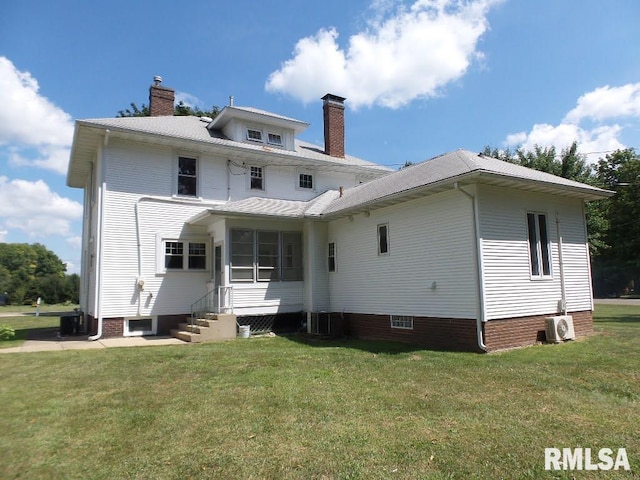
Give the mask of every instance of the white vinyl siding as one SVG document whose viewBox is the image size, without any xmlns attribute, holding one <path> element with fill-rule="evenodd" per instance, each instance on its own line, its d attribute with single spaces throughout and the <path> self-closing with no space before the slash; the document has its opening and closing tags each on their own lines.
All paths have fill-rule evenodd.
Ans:
<svg viewBox="0 0 640 480">
<path fill-rule="evenodd" d="M 394 315 L 415 315 L 445 318 L 476 318 L 478 302 L 474 252 L 473 215 L 469 199 L 458 192 L 452 191 L 410 201 L 396 206 L 371 211 L 369 217 L 363 214 L 353 215 L 353 220 L 343 219 L 330 222 L 328 236 L 336 244 L 339 264 L 336 273 L 330 273 L 331 311 L 337 311 Z M 393 236 L 393 255 L 378 256 L 376 228 L 386 223 Z M 430 288 L 435 281 L 438 288 Z"/>
<path fill-rule="evenodd" d="M 556 212 L 564 236 L 563 247 L 564 274 L 567 293 L 567 306 L 571 311 L 589 310 L 591 306 L 591 295 L 588 256 L 581 201 L 546 195 L 525 193 L 521 191 L 482 186 L 479 194 L 480 218 L 480 231 L 482 242 L 482 256 L 484 275 L 485 315 L 487 320 L 525 316 L 552 314 L 556 312 L 562 296 L 561 289 Z M 555 273 L 542 281 L 532 275 L 527 213 L 546 212 L 546 224 L 549 243 L 550 273 Z"/>
</svg>

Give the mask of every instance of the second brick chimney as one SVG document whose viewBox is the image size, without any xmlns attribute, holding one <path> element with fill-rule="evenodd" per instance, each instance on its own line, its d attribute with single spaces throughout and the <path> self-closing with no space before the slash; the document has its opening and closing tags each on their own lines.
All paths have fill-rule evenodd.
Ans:
<svg viewBox="0 0 640 480">
<path fill-rule="evenodd" d="M 149 106 L 150 116 L 172 116 L 174 112 L 175 93 L 173 89 L 162 86 L 162 77 L 158 76 L 154 76 L 154 84 L 150 87 L 149 94 Z"/>
<path fill-rule="evenodd" d="M 330 94 L 328 94 L 321 98 L 324 102 L 323 106 L 324 128 L 325 153 L 332 156 L 343 158 L 345 157 L 345 147 L 344 104 L 345 98 Z"/>
</svg>

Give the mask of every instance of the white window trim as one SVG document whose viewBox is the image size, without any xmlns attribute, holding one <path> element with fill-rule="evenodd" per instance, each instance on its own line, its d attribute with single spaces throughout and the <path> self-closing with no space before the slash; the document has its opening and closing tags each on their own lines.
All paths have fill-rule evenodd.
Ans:
<svg viewBox="0 0 640 480">
<path fill-rule="evenodd" d="M 295 186 L 297 190 L 304 191 L 309 191 L 313 192 L 316 191 L 316 177 L 315 173 L 310 171 L 304 170 L 300 170 L 296 172 L 295 182 L 296 180 Z M 307 175 L 311 177 L 312 181 L 312 187 L 308 188 L 300 186 L 300 175 Z"/>
<path fill-rule="evenodd" d="M 530 280 L 535 281 L 548 281 L 553 280 L 553 266 L 552 245 L 550 237 L 549 224 L 548 220 L 549 216 L 546 212 L 527 210 L 525 213 L 525 222 L 527 237 L 528 269 L 529 267 Z M 536 275 L 532 273 L 533 259 L 531 255 L 529 234 L 528 217 L 529 214 L 533 214 L 535 219 L 536 237 L 536 251 L 538 258 L 539 275 Z M 539 228 L 539 216 L 544 214 L 546 223 L 547 235 L 547 245 L 549 268 L 549 274 L 545 275 L 542 257 L 542 245 Z"/>
<path fill-rule="evenodd" d="M 247 141 L 257 143 L 264 143 L 264 133 L 262 129 L 254 127 L 248 126 L 245 131 L 245 137 Z M 260 139 L 250 138 L 250 134 L 249 133 L 250 131 L 259 132 L 260 135 Z"/>
<path fill-rule="evenodd" d="M 247 187 L 249 191 L 261 191 L 266 192 L 266 166 L 261 165 L 252 164 L 254 165 L 247 165 L 247 173 L 248 171 L 247 179 L 248 177 Z M 251 182 L 252 178 L 251 171 L 252 168 L 260 168 L 262 176 L 262 188 L 260 189 L 256 188 L 252 188 Z"/>
<path fill-rule="evenodd" d="M 274 146 L 283 147 L 285 142 L 284 138 L 284 134 L 281 132 L 271 131 L 267 131 L 267 133 L 266 140 L 267 144 Z M 271 135 L 280 137 L 280 142 L 275 142 L 271 141 L 270 137 Z"/>
<path fill-rule="evenodd" d="M 123 321 L 123 337 L 133 337 L 151 335 L 157 335 L 157 316 L 141 316 L 139 317 L 125 317 Z M 142 320 L 147 320 L 151 318 L 152 324 L 152 329 L 143 331 L 130 331 L 129 326 L 129 321 Z"/>
<path fill-rule="evenodd" d="M 377 236 L 377 248 L 378 256 L 389 256 L 390 252 L 390 245 L 389 224 L 387 223 L 377 224 L 377 230 L 376 228 Z M 380 246 L 380 242 L 381 238 L 380 233 L 380 228 L 385 226 L 386 230 L 386 252 L 382 252 Z"/>
<path fill-rule="evenodd" d="M 156 238 L 156 275 L 164 275 L 170 273 L 206 273 L 210 271 L 211 257 L 211 251 L 209 239 L 202 237 L 183 237 L 177 238 L 169 236 L 157 235 Z M 183 269 L 167 269 L 165 266 L 165 260 L 166 252 L 165 247 L 167 242 L 178 242 L 183 244 Z M 201 243 L 205 245 L 205 269 L 188 269 L 189 251 L 189 243 Z"/>
<path fill-rule="evenodd" d="M 414 330 L 414 317 L 406 315 L 390 315 L 390 325 L 392 329 Z M 410 320 L 410 326 L 402 325 L 401 324 L 406 322 Z M 396 323 L 394 326 L 394 321 Z"/>
<path fill-rule="evenodd" d="M 184 152 L 178 152 L 175 156 L 173 182 L 173 196 L 177 198 L 181 198 L 195 200 L 201 200 L 201 181 L 200 183 L 201 176 L 200 172 L 201 168 L 201 163 L 198 156 Z M 196 196 L 180 194 L 178 190 L 179 166 L 179 158 L 185 158 L 194 159 L 196 163 Z"/>
</svg>

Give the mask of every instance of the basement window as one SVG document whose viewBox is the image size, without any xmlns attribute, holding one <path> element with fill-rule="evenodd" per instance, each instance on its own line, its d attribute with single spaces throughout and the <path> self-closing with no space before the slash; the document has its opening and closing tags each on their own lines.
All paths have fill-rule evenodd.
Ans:
<svg viewBox="0 0 640 480">
<path fill-rule="evenodd" d="M 123 336 L 128 337 L 136 336 L 153 335 L 157 334 L 157 317 L 132 317 L 130 318 L 125 318 L 124 323 Z"/>
<path fill-rule="evenodd" d="M 391 323 L 391 328 L 404 329 L 413 329 L 413 317 L 411 316 L 395 315 L 391 315 L 390 319 Z"/>
</svg>

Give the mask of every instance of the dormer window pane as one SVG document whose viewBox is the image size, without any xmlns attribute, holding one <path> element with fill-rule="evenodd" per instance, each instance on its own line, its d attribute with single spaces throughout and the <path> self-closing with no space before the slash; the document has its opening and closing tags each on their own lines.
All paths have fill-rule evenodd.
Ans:
<svg viewBox="0 0 640 480">
<path fill-rule="evenodd" d="M 247 129 L 247 138 L 248 140 L 262 142 L 263 140 L 262 136 L 262 132 L 260 130 L 252 129 Z"/>
<path fill-rule="evenodd" d="M 268 142 L 269 144 L 278 145 L 282 145 L 282 135 L 278 134 L 270 133 L 268 133 Z"/>
</svg>

